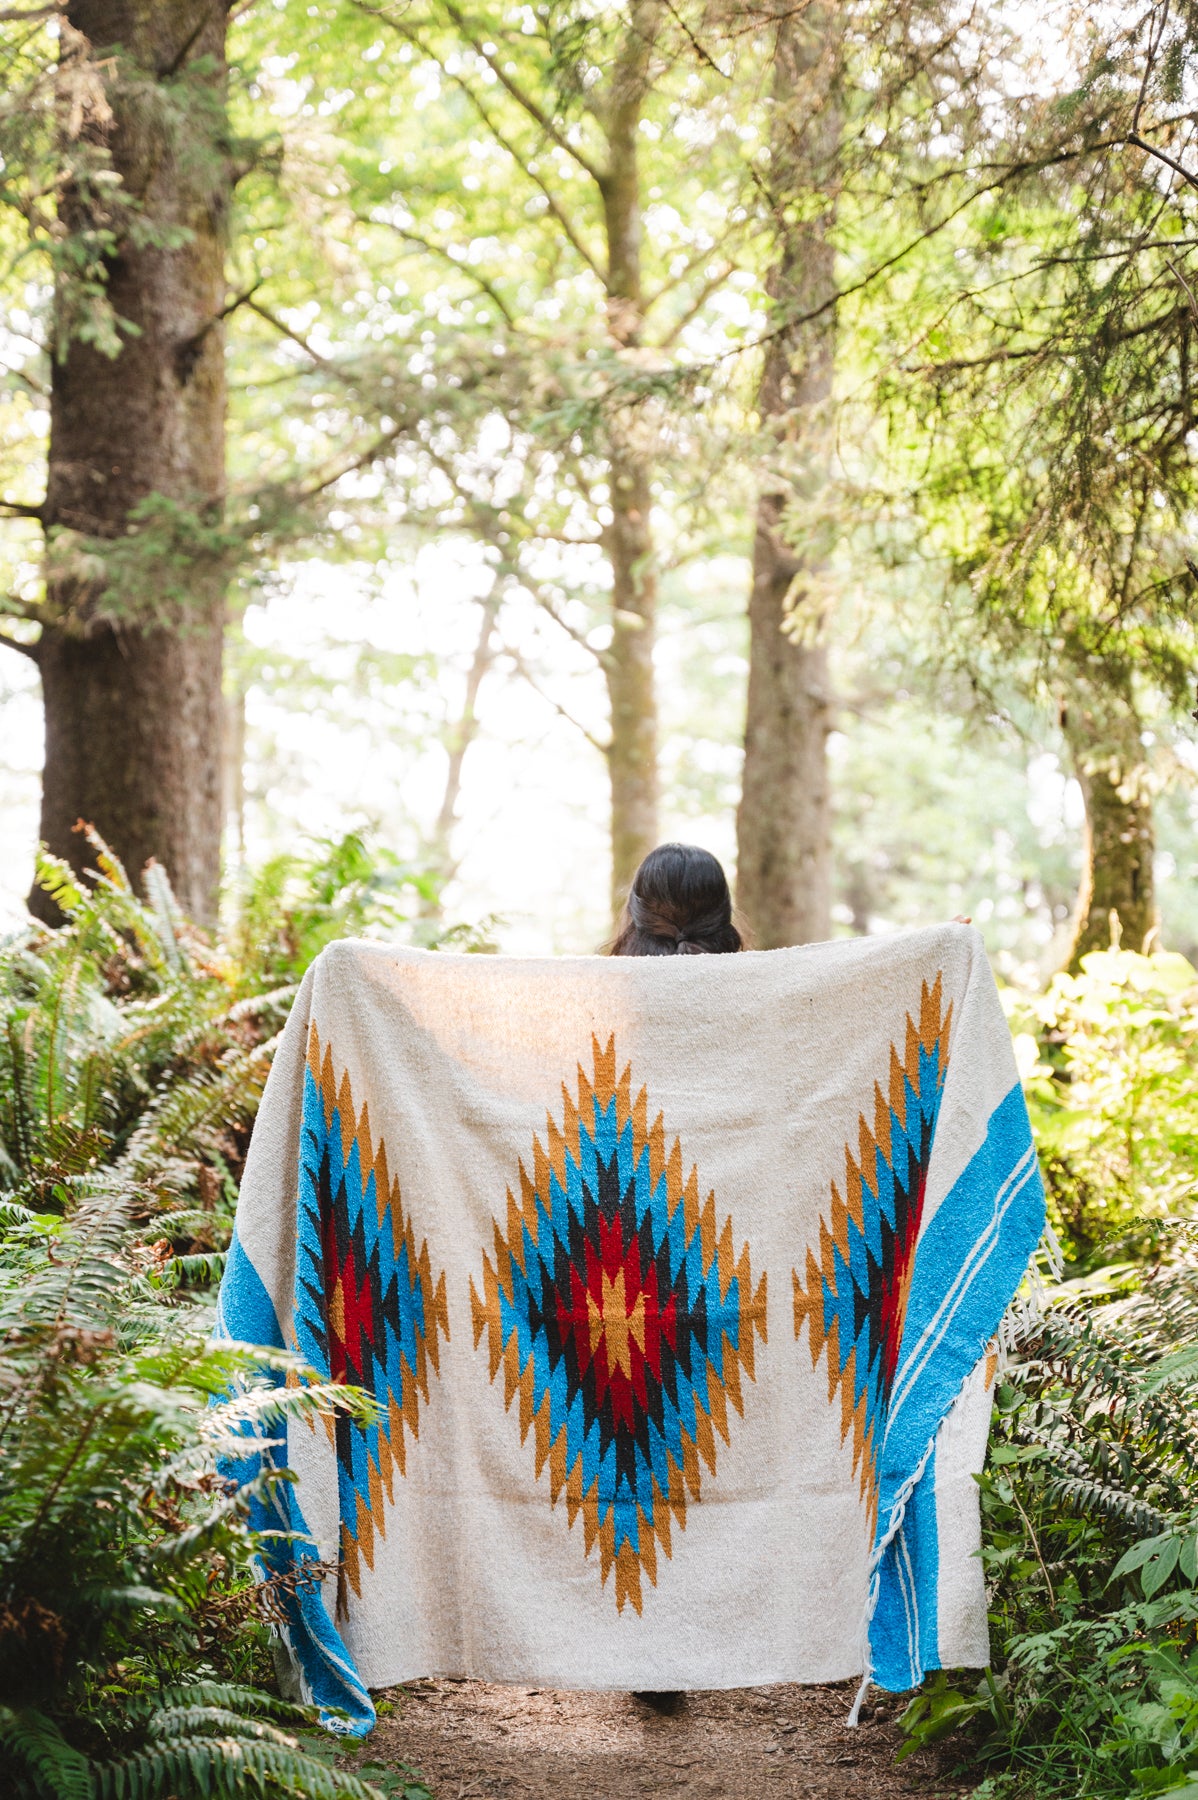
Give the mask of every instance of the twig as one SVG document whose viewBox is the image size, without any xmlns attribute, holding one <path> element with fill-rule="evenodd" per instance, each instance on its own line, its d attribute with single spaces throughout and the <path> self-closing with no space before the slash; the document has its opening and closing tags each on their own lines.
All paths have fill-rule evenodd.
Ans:
<svg viewBox="0 0 1198 1800">
<path fill-rule="evenodd" d="M 608 176 L 568 139 L 534 98 L 523 90 L 495 55 L 486 49 L 452 0 L 446 0 L 444 9 L 511 96 L 559 148 L 573 160 L 601 189 Z"/>
<path fill-rule="evenodd" d="M 732 76 L 719 65 L 698 39 L 689 25 L 672 3 L 672 0 L 665 0 L 666 10 L 681 30 L 700 59 L 724 80 L 730 80 Z"/>
<path fill-rule="evenodd" d="M 332 361 L 314 349 L 306 338 L 269 309 L 253 299 L 250 294 L 243 297 L 242 303 L 269 324 L 278 332 L 295 343 L 317 364 L 340 378 L 345 379 Z"/>
<path fill-rule="evenodd" d="M 1150 30 L 1144 71 L 1132 118 L 1132 133 L 1137 132 L 1151 74 L 1169 16 L 1170 0 L 1165 0 L 1160 22 L 1160 29 L 1155 34 Z"/>
<path fill-rule="evenodd" d="M 576 729 L 605 759 L 610 753 L 611 745 L 599 739 L 550 694 L 545 691 L 530 671 L 521 653 L 505 643 L 501 647 L 502 653 L 509 657 L 515 670 L 541 698 L 564 720 Z"/>
<path fill-rule="evenodd" d="M 1125 141 L 1168 166 L 1180 175 L 1192 187 L 1198 190 L 1198 176 L 1194 175 L 1175 159 L 1149 143 L 1134 130 L 1127 134 Z"/>
<path fill-rule="evenodd" d="M 1027 1528 L 1034 1552 L 1044 1577 L 1048 1593 L 1050 1609 L 1056 1614 L 1055 1594 L 1049 1574 L 1041 1552 L 1033 1525 L 1020 1500 L 1013 1481 L 1011 1485 L 1011 1495 L 1015 1505 Z"/>
</svg>

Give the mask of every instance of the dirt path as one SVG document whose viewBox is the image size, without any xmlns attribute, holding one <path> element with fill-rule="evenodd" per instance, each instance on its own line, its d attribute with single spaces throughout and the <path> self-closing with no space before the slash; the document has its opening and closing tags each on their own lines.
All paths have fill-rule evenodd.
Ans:
<svg viewBox="0 0 1198 1800">
<path fill-rule="evenodd" d="M 792 1686 L 687 1695 L 674 1715 L 663 1716 L 628 1695 L 566 1693 L 445 1680 L 418 1682 L 391 1692 L 365 1755 L 373 1762 L 403 1762 L 421 1771 L 436 1800 L 642 1800 L 649 1794 L 701 1800 L 897 1800 L 898 1796 L 948 1797 L 966 1794 L 970 1787 L 946 1776 L 931 1757 L 913 1758 L 895 1767 L 896 1718 L 904 1703 L 883 1695 L 853 1732 L 843 1725 L 854 1686 L 802 1688 Z"/>
</svg>

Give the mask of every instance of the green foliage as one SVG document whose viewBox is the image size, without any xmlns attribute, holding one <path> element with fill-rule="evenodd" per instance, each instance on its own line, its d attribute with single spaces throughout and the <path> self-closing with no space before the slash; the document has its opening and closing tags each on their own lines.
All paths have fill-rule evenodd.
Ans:
<svg viewBox="0 0 1198 1800">
<path fill-rule="evenodd" d="M 273 857 L 248 877 L 230 943 L 242 971 L 242 983 L 269 990 L 283 983 L 297 983 L 308 966 L 328 943 L 344 937 L 395 937 L 402 932 L 428 947 L 487 953 L 495 949 L 488 933 L 489 923 L 432 928 L 421 921 L 420 913 L 438 899 L 440 880 L 423 865 L 369 845 L 360 832 L 348 832 L 339 840 L 316 840 L 306 852 L 292 851 Z"/>
<path fill-rule="evenodd" d="M 1069 1259 L 1079 1270 L 1109 1259 L 1116 1238 L 1135 1252 L 1151 1245 L 1142 1222 L 1178 1216 L 1194 1198 L 1198 1165 L 1198 1087 L 1193 1076 L 1198 1043 L 1198 972 L 1180 955 L 1162 952 L 1147 956 L 1115 949 L 1086 955 L 1079 976 L 1059 973 L 1041 995 L 1011 1000 L 1012 1018 L 1035 1133 L 1048 1186 L 1051 1215 Z"/>
<path fill-rule="evenodd" d="M 394 894 L 409 877 L 355 839 L 322 848 L 290 887 L 270 870 L 248 900 L 277 927 L 265 944 L 215 949 L 181 917 L 165 876 L 151 865 L 144 901 L 97 838 L 95 883 L 80 883 L 64 865 L 46 860 L 41 871 L 65 918 L 56 931 L 31 924 L 0 947 L 0 1343 L 0 1786 L 18 1800 L 191 1800 L 191 1796 L 302 1794 L 314 1800 L 376 1800 L 384 1792 L 423 1799 L 414 1776 L 383 1783 L 342 1769 L 305 1734 L 312 1715 L 266 1693 L 268 1632 L 280 1615 L 277 1582 L 253 1580 L 247 1490 L 228 1492 L 216 1460 L 240 1452 L 239 1424 L 368 1403 L 351 1388 L 258 1385 L 242 1353 L 209 1346 L 205 1293 L 220 1270 L 242 1158 L 278 1029 L 305 964 L 331 937 L 399 921 Z M 289 1478 L 269 1470 L 256 1486 Z"/>
<path fill-rule="evenodd" d="M 1144 1271 L 1133 1292 L 1116 1299 L 1055 1305 L 1000 1388 L 988 1464 L 981 1481 L 985 1564 L 991 1599 L 991 1635 L 1001 1674 L 967 1682 L 940 1674 L 915 1698 L 904 1717 L 909 1749 L 971 1726 L 978 1758 L 991 1773 L 977 1795 L 1098 1800 L 1162 1791 L 1198 1791 L 1198 1259 L 1187 1249 Z"/>
<path fill-rule="evenodd" d="M 1174 1792 L 1198 1799 L 1198 1227 L 1191 1223 L 1198 1116 L 1193 1078 L 1197 991 L 1195 972 L 1182 957 L 1111 951 L 1087 955 L 1078 976 L 1058 975 L 1039 997 L 1009 996 L 1032 1117 L 1050 1190 L 1050 1208 L 1077 1273 L 1057 1290 L 1000 1384 L 987 1465 L 981 1480 L 983 1545 L 995 1670 L 980 1679 L 939 1672 L 914 1698 L 903 1719 L 906 1751 L 960 1733 L 987 1774 L 976 1800 L 1122 1800 L 1126 1795 Z M 1123 1262 L 1109 1261 L 1113 1242 L 1123 1249 Z"/>
<path fill-rule="evenodd" d="M 234 971 L 182 920 L 162 871 L 150 870 L 148 901 L 137 897 L 120 865 L 96 839 L 96 884 L 79 883 L 65 864 L 44 859 L 40 875 L 67 919 L 60 931 L 27 926 L 0 948 L 3 1036 L 0 1040 L 0 1198 L 43 1212 L 66 1212 L 83 1199 L 103 1195 L 128 1200 L 143 1216 L 188 1204 L 210 1219 L 191 1234 L 196 1249 L 218 1248 L 213 1232 L 230 1205 L 229 1172 L 238 1167 L 267 1071 L 272 1039 L 284 1020 L 289 992 L 264 992 L 239 999 Z"/>
<path fill-rule="evenodd" d="M 222 1400 L 234 1375 L 248 1376 L 244 1354 L 206 1344 L 205 1317 L 179 1295 L 141 1248 L 132 1222 L 137 1198 L 101 1191 L 78 1198 L 68 1218 L 6 1202 L 0 1251 L 0 1583 L 0 1769 L 15 1800 L 183 1800 L 190 1796 L 287 1793 L 368 1800 L 372 1790 L 307 1755 L 297 1733 L 309 1714 L 223 1675 L 233 1638 L 255 1623 L 261 1640 L 273 1596 L 250 1580 L 245 1492 L 230 1494 L 216 1472 L 216 1457 L 236 1451 L 244 1419 L 352 1403 L 344 1388 L 249 1389 Z"/>
</svg>

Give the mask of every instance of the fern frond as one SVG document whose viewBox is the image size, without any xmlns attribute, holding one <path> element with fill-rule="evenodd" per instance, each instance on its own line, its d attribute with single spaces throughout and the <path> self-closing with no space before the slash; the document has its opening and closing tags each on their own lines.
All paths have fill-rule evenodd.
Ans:
<svg viewBox="0 0 1198 1800">
<path fill-rule="evenodd" d="M 38 1793 L 48 1800 L 91 1800 L 93 1790 L 91 1767 L 87 1758 L 67 1744 L 57 1726 L 43 1714 L 35 1710 L 18 1710 L 0 1704 L 0 1743 L 7 1755 L 26 1770 L 35 1783 Z"/>
<path fill-rule="evenodd" d="M 95 1800 L 201 1800 L 215 1793 L 252 1795 L 272 1788 L 310 1800 L 383 1800 L 378 1789 L 348 1773 L 336 1769 L 303 1752 L 298 1746 L 248 1741 L 240 1737 L 210 1737 L 195 1735 L 172 1739 L 95 1770 Z"/>
</svg>

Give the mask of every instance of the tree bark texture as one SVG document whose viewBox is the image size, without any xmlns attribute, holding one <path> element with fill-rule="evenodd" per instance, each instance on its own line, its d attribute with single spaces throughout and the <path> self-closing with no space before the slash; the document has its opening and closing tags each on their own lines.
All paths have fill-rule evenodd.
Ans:
<svg viewBox="0 0 1198 1800">
<path fill-rule="evenodd" d="M 651 451 L 646 424 L 631 408 L 616 408 L 607 421 L 611 520 L 602 537 L 612 572 L 612 639 L 604 661 L 610 708 L 609 773 L 611 797 L 612 915 L 618 915 L 640 860 L 656 845 L 658 833 L 658 735 L 654 661 L 657 609 L 657 583 L 651 527 Z M 642 329 L 641 218 L 637 148 L 639 124 L 650 79 L 650 57 L 666 11 L 661 0 L 636 0 L 613 72 L 603 118 L 609 157 L 601 182 L 607 252 L 606 291 L 608 333 L 618 351 L 636 346 Z"/>
<path fill-rule="evenodd" d="M 742 794 L 738 812 L 738 906 L 758 947 L 769 948 L 825 938 L 831 930 L 831 826 L 827 748 L 832 708 L 821 577 L 824 554 L 814 531 L 801 548 L 786 541 L 791 503 L 812 509 L 827 476 L 835 336 L 833 223 L 840 120 L 837 98 L 838 58 L 832 7 L 786 8 L 776 27 L 771 187 L 778 252 L 770 283 L 774 333 L 766 347 L 759 392 L 759 417 L 773 438 L 778 469 L 758 499 L 749 610 L 750 655 Z"/>
<path fill-rule="evenodd" d="M 99 128 L 134 211 L 115 212 L 117 239 L 106 261 L 106 294 L 121 325 L 121 348 L 113 358 L 73 335 L 53 361 L 49 471 L 44 519 L 48 543 L 46 622 L 39 650 L 44 691 L 46 755 L 40 832 L 50 850 L 81 869 L 89 856 L 74 826 L 80 818 L 95 826 L 135 878 L 151 857 L 164 864 L 185 912 L 204 921 L 213 917 L 219 877 L 223 711 L 221 680 L 225 571 L 219 552 L 195 547 L 196 536 L 220 524 L 225 485 L 224 256 L 232 173 L 226 145 L 224 104 L 226 4 L 219 0 L 72 0 L 66 16 L 99 57 L 114 59 L 107 83 L 112 119 Z M 157 495 L 190 522 L 160 580 L 136 561 L 135 509 Z M 104 227 L 104 191 L 76 183 L 63 194 L 59 216 L 68 235 Z M 93 551 L 123 542 L 135 555 L 100 574 Z M 48 898 L 34 893 L 32 905 L 45 911 Z"/>
<path fill-rule="evenodd" d="M 1073 771 L 1081 788 L 1085 809 L 1083 865 L 1067 967 L 1075 973 L 1087 952 L 1109 948 L 1114 937 L 1130 950 L 1141 951 L 1156 923 L 1153 866 L 1155 844 L 1151 776 L 1142 742 L 1140 717 L 1128 681 L 1114 680 L 1109 684 L 1083 678 L 1071 683 L 1061 720 Z"/>
</svg>

